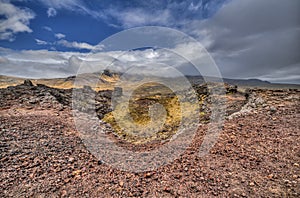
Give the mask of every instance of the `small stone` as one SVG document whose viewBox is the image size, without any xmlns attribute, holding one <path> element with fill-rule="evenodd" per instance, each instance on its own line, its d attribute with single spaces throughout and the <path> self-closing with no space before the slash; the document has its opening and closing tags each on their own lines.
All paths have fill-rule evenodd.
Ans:
<svg viewBox="0 0 300 198">
<path fill-rule="evenodd" d="M 31 179 L 34 178 L 34 173 L 31 173 L 29 176 Z"/>
<path fill-rule="evenodd" d="M 61 196 L 63 197 L 67 195 L 67 191 L 65 190 L 63 190 Z"/>
<path fill-rule="evenodd" d="M 250 182 L 249 184 L 250 186 L 254 186 L 255 185 L 254 182 Z"/>
<path fill-rule="evenodd" d="M 104 162 L 102 160 L 98 160 L 98 163 L 97 161 L 98 165 L 102 165 Z"/>
<path fill-rule="evenodd" d="M 273 113 L 274 113 L 278 110 L 273 106 L 270 107 L 270 112 Z"/>
<path fill-rule="evenodd" d="M 150 178 L 152 175 L 152 173 L 148 172 L 150 173 L 147 173 L 143 176 L 146 178 Z"/>
<path fill-rule="evenodd" d="M 256 105 L 260 105 L 264 103 L 264 100 L 263 99 L 259 97 L 258 99 L 257 97 L 255 101 Z"/>
<path fill-rule="evenodd" d="M 172 190 L 168 187 L 166 187 L 165 186 L 164 191 L 170 193 L 171 191 Z"/>
<path fill-rule="evenodd" d="M 81 170 L 77 170 L 72 172 L 72 176 L 76 176 L 81 174 Z"/>
<path fill-rule="evenodd" d="M 275 176 L 272 174 L 271 174 L 267 176 L 269 177 L 267 178 L 271 179 Z"/>
</svg>

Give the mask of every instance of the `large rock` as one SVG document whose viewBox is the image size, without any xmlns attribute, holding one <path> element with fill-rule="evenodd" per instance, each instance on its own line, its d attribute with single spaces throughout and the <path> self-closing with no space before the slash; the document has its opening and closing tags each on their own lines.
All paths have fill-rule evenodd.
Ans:
<svg viewBox="0 0 300 198">
<path fill-rule="evenodd" d="M 32 82 L 28 79 L 24 80 L 24 81 L 23 85 L 28 86 L 34 86 Z"/>
<path fill-rule="evenodd" d="M 226 87 L 227 93 L 237 93 L 237 87 L 238 89 L 237 85 L 227 85 Z"/>
<path fill-rule="evenodd" d="M 194 85 L 193 87 L 197 94 L 198 93 L 200 95 L 204 95 L 202 94 L 207 95 L 208 93 L 208 88 L 206 84 L 201 84 L 203 85 Z"/>
<path fill-rule="evenodd" d="M 103 71 L 104 76 L 105 75 L 111 77 L 113 76 L 113 74 L 110 70 L 106 69 Z"/>
</svg>

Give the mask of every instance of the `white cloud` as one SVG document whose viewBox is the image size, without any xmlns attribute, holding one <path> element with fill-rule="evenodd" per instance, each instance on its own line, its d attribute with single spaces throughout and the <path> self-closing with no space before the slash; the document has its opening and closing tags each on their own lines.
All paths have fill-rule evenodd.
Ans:
<svg viewBox="0 0 300 198">
<path fill-rule="evenodd" d="M 52 32 L 53 31 L 51 27 L 47 26 L 43 26 L 43 29 L 48 30 L 46 31 Z"/>
<path fill-rule="evenodd" d="M 7 64 L 9 61 L 7 58 L 3 57 L 0 56 L 0 64 Z"/>
<path fill-rule="evenodd" d="M 202 58 L 196 50 L 195 50 L 197 43 L 182 43 L 169 50 L 159 49 L 154 50 L 152 49 L 128 51 L 117 51 L 99 52 L 94 54 L 75 52 L 63 52 L 43 50 L 30 50 L 16 51 L 4 48 L 0 48 L 0 74 L 13 76 L 17 76 L 35 78 L 48 78 L 65 77 L 75 75 L 81 66 L 81 72 L 92 72 L 101 71 L 107 68 L 122 72 L 123 72 L 132 67 L 143 67 L 143 71 L 160 76 L 174 76 L 175 74 L 169 66 L 173 67 L 182 73 L 191 75 L 196 74 L 189 68 L 192 66 L 186 63 L 188 62 L 181 57 L 171 52 L 173 50 L 186 57 L 187 57 L 193 61 L 206 61 L 207 57 Z M 274 82 L 299 83 L 300 74 L 298 69 L 299 67 L 299 63 L 285 67 L 275 69 L 270 72 L 263 73 L 255 76 L 261 79 Z M 65 41 L 73 48 L 75 47 L 87 49 L 85 45 L 82 45 L 77 42 L 71 42 Z M 225 60 L 227 64 L 232 63 Z M 202 71 L 206 72 L 204 67 Z M 43 43 L 43 41 L 38 42 Z"/>
<path fill-rule="evenodd" d="M 47 42 L 42 40 L 36 39 L 35 40 L 38 46 L 39 45 L 47 45 L 49 43 Z"/>
<path fill-rule="evenodd" d="M 55 36 L 56 38 L 61 39 L 66 37 L 67 36 L 61 33 L 56 33 Z"/>
<path fill-rule="evenodd" d="M 194 2 L 191 2 L 191 3 L 188 8 L 188 9 L 192 11 L 196 11 L 200 9 L 198 8 L 201 8 L 203 5 L 201 0 L 200 2 L 197 2 L 199 3 L 195 5 Z"/>
<path fill-rule="evenodd" d="M 35 39 L 37 45 L 50 45 L 53 47 L 50 49 L 55 50 L 55 47 L 53 46 L 58 46 L 56 45 L 63 46 L 69 48 L 78 49 L 95 50 L 95 49 L 100 50 L 102 50 L 104 46 L 102 45 L 100 45 L 94 46 L 84 42 L 70 41 L 69 41 L 62 39 L 54 42 L 50 42 L 38 39 Z M 55 34 L 55 37 L 59 39 L 62 38 L 66 37 L 65 36 L 64 34 L 58 33 L 59 34 Z"/>
<path fill-rule="evenodd" d="M 66 37 L 67 36 L 61 33 L 55 33 L 52 29 L 52 28 L 47 26 L 43 26 L 43 30 L 44 29 L 50 32 L 54 33 L 54 35 L 57 39 L 61 39 Z"/>
<path fill-rule="evenodd" d="M 47 6 L 56 10 L 63 9 L 69 10 L 73 12 L 77 12 L 81 14 L 89 15 L 95 18 L 105 18 L 105 16 L 102 12 L 89 9 L 88 6 L 86 6 L 84 1 L 78 0 L 39 0 L 42 3 Z"/>
<path fill-rule="evenodd" d="M 43 50 L 28 50 L 18 51 L 2 48 L 0 50 L 0 57 L 3 59 L 0 62 L 0 74 L 14 76 L 18 76 L 32 78 L 50 78 L 65 77 L 76 74 L 79 67 L 83 66 L 82 71 L 102 71 L 107 67 L 119 71 L 125 71 L 131 66 L 143 67 L 148 65 L 145 69 L 150 72 L 156 72 L 159 76 L 165 68 L 157 68 L 153 69 L 153 65 L 157 62 L 163 62 L 170 65 L 179 64 L 180 60 L 169 53 L 169 52 L 162 50 L 155 51 L 151 49 L 140 51 L 129 51 L 125 53 L 122 51 L 118 51 L 100 52 L 95 54 L 74 52 L 63 52 Z"/>
<path fill-rule="evenodd" d="M 25 77 L 36 78 L 44 78 L 61 77 L 71 75 L 65 69 L 67 65 L 67 61 L 64 56 L 61 55 L 60 52 L 56 52 L 44 50 L 32 50 L 16 51 L 12 50 L 8 51 L 10 49 L 2 49 L 0 52 L 0 56 L 5 57 L 6 62 L 0 64 L 0 68 L 1 74 L 5 75 Z"/>
<path fill-rule="evenodd" d="M 87 43 L 83 42 L 78 42 L 74 41 L 72 42 L 65 40 L 60 40 L 56 42 L 56 43 L 65 47 L 79 49 L 83 49 L 92 50 L 96 49 L 96 47 Z"/>
<path fill-rule="evenodd" d="M 48 17 L 55 17 L 57 14 L 57 12 L 54 8 L 50 7 L 52 8 L 48 8 L 47 13 Z"/>
<path fill-rule="evenodd" d="M 0 40 L 6 40 L 13 41 L 15 38 L 15 34 L 22 32 L 27 32 L 31 34 L 32 30 L 29 26 L 31 18 L 32 20 L 35 16 L 35 15 L 32 11 L 27 8 L 22 9 L 15 6 L 8 1 L 2 0 L 0 0 L 0 15 L 4 16 L 4 19 L 0 19 Z"/>
<path fill-rule="evenodd" d="M 146 10 L 137 8 L 135 9 L 116 10 L 112 9 L 106 11 L 109 15 L 117 19 L 120 23 L 122 27 L 127 28 L 146 25 L 169 25 L 173 24 L 173 19 L 169 11 L 170 10 L 158 10 L 154 13 L 148 12 Z"/>
</svg>

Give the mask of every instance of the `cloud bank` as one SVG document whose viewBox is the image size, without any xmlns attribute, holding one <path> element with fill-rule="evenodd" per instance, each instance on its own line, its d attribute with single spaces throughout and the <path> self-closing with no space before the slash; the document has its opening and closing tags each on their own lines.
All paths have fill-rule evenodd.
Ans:
<svg viewBox="0 0 300 198">
<path fill-rule="evenodd" d="M 160 1 L 134 1 L 130 4 L 117 2 L 112 6 L 108 6 L 104 9 L 89 7 L 87 1 L 74 0 L 54 1 L 39 0 L 48 8 L 53 8 L 58 12 L 62 10 L 68 10 L 79 14 L 88 15 L 119 28 L 126 28 L 147 25 L 160 25 L 175 28 L 192 36 L 205 46 L 217 63 L 223 76 L 229 78 L 257 78 L 273 82 L 294 83 L 300 84 L 300 10 L 300 0 L 295 0 L 284 1 L 280 0 L 238 0 L 194 1 L 190 0 L 184 1 L 173 1 L 165 4 Z M 19 32 L 31 32 L 29 22 L 35 15 L 29 10 L 16 7 L 6 1 L 0 0 L 0 4 L 7 7 L 0 6 L 0 12 L 8 18 L 0 21 L 0 38 L 13 40 L 15 34 Z M 52 66 L 56 72 L 52 72 L 53 77 L 72 73 L 69 64 L 73 66 L 83 58 L 83 53 L 74 55 L 67 52 L 55 52 L 55 57 L 52 51 L 42 51 L 46 57 L 48 52 L 52 63 L 57 57 L 64 62 L 62 66 Z M 94 50 L 96 46 L 83 42 L 65 40 L 63 34 L 56 33 L 55 37 L 59 40 L 51 43 L 36 38 L 37 45 L 60 45 L 72 49 L 81 49 Z M 140 53 L 132 52 L 126 55 L 128 60 L 133 60 L 143 62 L 146 56 L 162 59 L 164 57 L 166 62 L 171 61 L 164 51 L 146 51 Z M 15 52 L 9 57 L 2 53 L 0 67 L 12 61 L 16 61 L 12 56 L 28 52 Z M 31 59 L 37 70 L 45 67 L 45 63 Z M 24 61 L 18 60 L 18 67 L 22 67 L 25 74 L 30 75 L 25 71 L 27 67 Z M 105 60 L 109 57 L 115 57 L 116 52 L 107 53 L 100 56 Z M 182 48 L 197 58 L 198 54 L 193 54 L 191 46 Z M 187 73 L 193 73 L 188 69 L 182 69 Z M 38 77 L 38 70 L 34 77 Z M 16 14 L 16 18 L 12 19 L 14 14 Z M 51 31 L 50 27 L 44 27 Z M 2 71 L 13 71 L 6 69 Z"/>
<path fill-rule="evenodd" d="M 300 58 L 299 54 L 300 50 L 300 1 L 294 0 L 287 1 L 273 0 L 234 0 L 226 4 L 210 19 L 200 21 L 194 20 L 185 27 L 204 44 L 215 59 L 224 76 L 232 78 L 258 78 L 275 82 L 300 83 Z"/>
<path fill-rule="evenodd" d="M 4 75 L 32 78 L 37 78 L 44 77 L 42 78 L 65 77 L 77 74 L 79 67 L 82 67 L 80 71 L 93 72 L 102 71 L 107 68 L 115 71 L 124 72 L 131 67 L 142 67 L 153 74 L 160 75 L 166 75 L 173 76 L 169 67 L 171 66 L 181 70 L 187 66 L 187 62 L 181 57 L 167 50 L 161 49 L 152 49 L 128 51 L 127 52 L 121 51 L 113 51 L 92 53 L 68 52 L 63 52 L 43 50 L 30 50 L 16 51 L 4 48 L 0 48 L 0 69 Z M 193 46 L 193 43 L 185 45 L 179 45 L 175 47 L 177 51 L 183 50 L 185 51 Z M 188 54 L 192 57 L 199 58 L 194 54 Z M 167 66 L 162 68 L 161 63 L 165 64 Z M 186 73 L 191 75 L 194 73 Z M 102 48 L 101 46 L 96 49 Z"/>
</svg>

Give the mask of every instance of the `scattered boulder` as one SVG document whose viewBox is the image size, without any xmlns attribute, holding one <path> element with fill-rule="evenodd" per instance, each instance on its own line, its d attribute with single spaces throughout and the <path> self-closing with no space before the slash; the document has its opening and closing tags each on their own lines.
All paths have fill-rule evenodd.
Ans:
<svg viewBox="0 0 300 198">
<path fill-rule="evenodd" d="M 76 78 L 76 76 L 70 76 L 66 78 L 65 81 L 74 81 Z"/>
<path fill-rule="evenodd" d="M 90 86 L 86 85 L 84 85 L 83 88 L 83 90 L 89 92 L 93 92 L 93 90 Z"/>
<path fill-rule="evenodd" d="M 113 76 L 113 72 L 109 71 L 111 70 L 105 69 L 103 72 L 104 75 L 111 77 Z"/>
<path fill-rule="evenodd" d="M 226 86 L 227 93 L 237 93 L 238 90 L 236 89 L 238 88 L 237 85 L 230 85 Z"/>
<path fill-rule="evenodd" d="M 248 88 L 246 88 L 244 93 L 246 98 L 247 99 L 248 99 L 252 92 L 252 90 Z"/>
<path fill-rule="evenodd" d="M 120 87 L 115 87 L 114 90 L 114 95 L 115 97 L 119 97 L 123 95 L 123 89 Z"/>
<path fill-rule="evenodd" d="M 199 94 L 197 95 L 208 95 L 208 88 L 206 84 L 198 85 L 199 84 L 193 86 L 193 87 L 196 92 L 197 93 Z"/>
<path fill-rule="evenodd" d="M 24 81 L 23 85 L 28 86 L 34 86 L 32 82 L 28 79 L 24 80 Z"/>
</svg>

